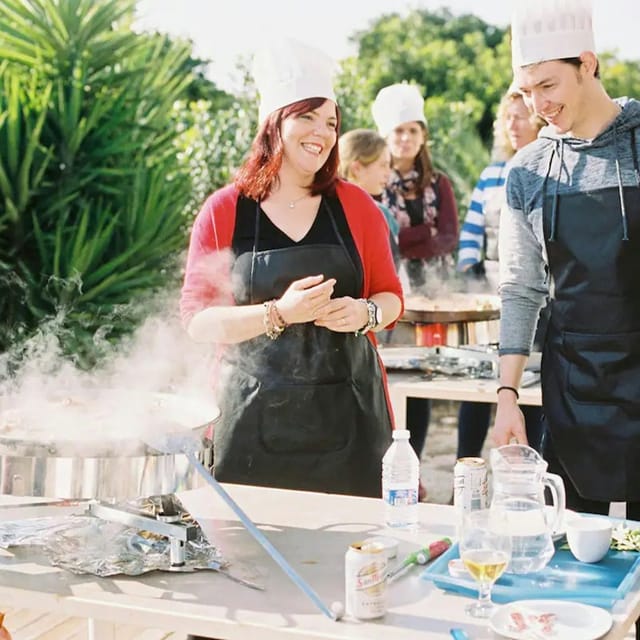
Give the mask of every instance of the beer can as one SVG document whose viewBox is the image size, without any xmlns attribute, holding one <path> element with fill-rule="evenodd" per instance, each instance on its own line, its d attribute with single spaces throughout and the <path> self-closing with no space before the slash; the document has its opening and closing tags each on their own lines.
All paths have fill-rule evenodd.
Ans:
<svg viewBox="0 0 640 640">
<path fill-rule="evenodd" d="M 383 544 L 375 541 L 351 543 L 345 555 L 345 592 L 346 610 L 349 615 L 359 619 L 369 619 L 381 617 L 386 613 L 386 575 L 387 555 Z"/>
<path fill-rule="evenodd" d="M 454 506 L 458 513 L 458 518 L 460 522 L 466 512 L 488 508 L 488 478 L 486 461 L 480 457 L 465 457 L 457 460 L 454 469 Z"/>
</svg>

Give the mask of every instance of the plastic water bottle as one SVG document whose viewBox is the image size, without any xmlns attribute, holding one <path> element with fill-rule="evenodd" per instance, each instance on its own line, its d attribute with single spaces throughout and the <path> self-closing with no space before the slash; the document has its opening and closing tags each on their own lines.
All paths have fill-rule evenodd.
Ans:
<svg viewBox="0 0 640 640">
<path fill-rule="evenodd" d="M 382 488 L 386 525 L 390 527 L 398 527 L 407 528 L 416 527 L 418 523 L 418 493 L 420 466 L 419 460 L 417 456 L 409 442 L 409 431 L 405 429 L 397 429 L 392 432 L 393 442 L 385 454 L 382 461 Z"/>
</svg>

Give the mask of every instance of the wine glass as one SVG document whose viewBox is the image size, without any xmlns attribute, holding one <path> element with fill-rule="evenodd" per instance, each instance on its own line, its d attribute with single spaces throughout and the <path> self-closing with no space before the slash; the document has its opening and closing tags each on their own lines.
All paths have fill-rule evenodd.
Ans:
<svg viewBox="0 0 640 640">
<path fill-rule="evenodd" d="M 486 618 L 490 616 L 494 606 L 491 600 L 491 592 L 493 584 L 504 572 L 510 560 L 511 554 L 511 538 L 508 532 L 506 516 L 502 513 L 485 509 L 467 512 L 463 518 L 459 543 L 460 556 L 465 567 L 478 584 L 478 600 L 466 608 L 466 612 L 473 617 Z"/>
</svg>

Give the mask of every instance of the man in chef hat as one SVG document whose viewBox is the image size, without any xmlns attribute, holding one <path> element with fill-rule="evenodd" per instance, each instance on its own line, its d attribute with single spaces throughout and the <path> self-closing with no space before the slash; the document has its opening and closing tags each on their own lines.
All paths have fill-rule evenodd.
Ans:
<svg viewBox="0 0 640 640">
<path fill-rule="evenodd" d="M 640 267 L 640 186 L 637 179 L 640 150 L 640 104 L 632 98 L 610 99 L 599 78 L 590 3 L 585 0 L 541 0 L 519 3 L 512 19 L 512 59 L 515 83 L 537 115 L 549 122 L 537 139 L 515 155 L 507 183 L 507 205 L 500 218 L 501 318 L 500 353 L 500 383 L 494 437 L 499 446 L 513 439 L 526 444 L 523 416 L 517 405 L 519 384 L 541 305 L 549 295 L 552 313 L 543 351 L 542 386 L 544 411 L 548 424 L 544 452 L 551 470 L 563 476 L 567 492 L 567 506 L 575 510 L 606 514 L 611 501 L 627 502 L 627 518 L 640 519 L 640 298 L 635 284 Z"/>
</svg>

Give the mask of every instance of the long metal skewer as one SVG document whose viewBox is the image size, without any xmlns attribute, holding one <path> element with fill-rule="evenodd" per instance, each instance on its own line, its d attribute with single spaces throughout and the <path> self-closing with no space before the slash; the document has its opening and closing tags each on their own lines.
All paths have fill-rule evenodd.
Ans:
<svg viewBox="0 0 640 640">
<path fill-rule="evenodd" d="M 213 476 L 200 462 L 192 451 L 184 450 L 188 459 L 198 472 L 234 512 L 248 531 L 287 575 L 292 581 L 318 608 L 321 612 L 334 621 L 342 617 L 342 612 L 338 610 L 334 611 L 327 607 L 310 585 L 300 576 L 282 555 L 256 526 L 247 515 Z"/>
</svg>

